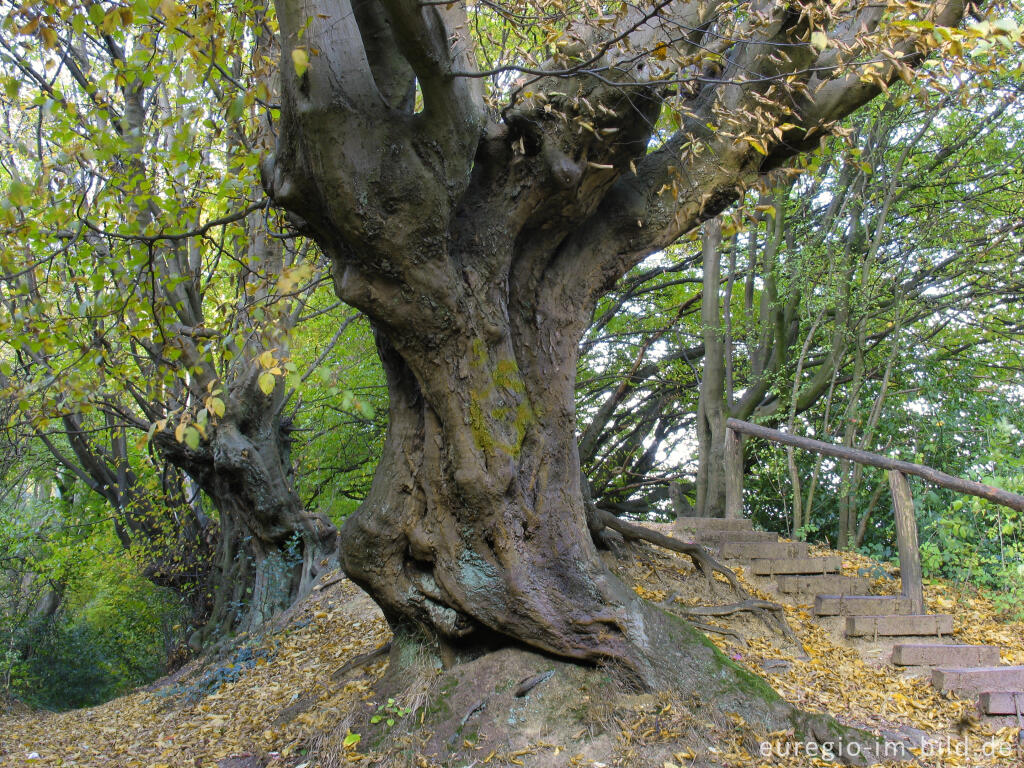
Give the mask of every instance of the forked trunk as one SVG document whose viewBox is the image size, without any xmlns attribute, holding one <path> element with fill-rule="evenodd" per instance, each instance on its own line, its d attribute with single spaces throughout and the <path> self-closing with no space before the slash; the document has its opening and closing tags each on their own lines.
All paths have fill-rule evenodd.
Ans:
<svg viewBox="0 0 1024 768">
<path fill-rule="evenodd" d="M 705 223 L 702 234 L 703 294 L 701 313 L 705 351 L 696 417 L 696 429 L 698 441 L 698 468 L 696 480 L 696 514 L 705 517 L 725 517 L 726 463 L 725 443 L 726 431 L 726 368 L 720 303 L 721 265 L 721 223 L 718 218 Z"/>
<path fill-rule="evenodd" d="M 699 40 L 717 24 L 715 4 L 668 4 L 650 13 L 632 5 L 608 28 L 570 25 L 555 63 L 585 62 L 578 73 L 527 76 L 509 87 L 511 99 L 500 111 L 484 97 L 483 78 L 464 76 L 478 68 L 466 3 L 277 1 L 282 53 L 282 99 L 276 151 L 260 164 L 265 190 L 331 259 L 338 296 L 376 323 L 391 396 L 389 433 L 370 495 L 342 529 L 344 569 L 374 597 L 395 629 L 417 628 L 448 650 L 480 648 L 485 637 L 521 642 L 571 659 L 622 664 L 644 686 L 673 681 L 713 688 L 709 675 L 685 677 L 691 661 L 678 655 L 664 615 L 645 605 L 603 566 L 591 538 L 580 486 L 573 401 L 577 344 L 600 296 L 631 267 L 733 203 L 745 181 L 818 142 L 818 131 L 874 96 L 873 85 L 819 93 L 833 71 L 834 57 L 816 82 L 818 50 L 805 44 L 811 21 L 781 8 L 757 21 L 758 30 L 709 79 L 679 88 L 678 129 L 651 142 L 669 90 L 663 63 L 708 50 Z M 790 72 L 802 95 L 776 104 L 767 97 Z M 855 12 L 850 29 L 872 29 L 883 11 Z M 785 44 L 786 57 L 777 57 L 773 43 Z"/>
<path fill-rule="evenodd" d="M 259 390 L 254 380 L 233 390 L 226 416 L 210 428 L 209 440 L 192 450 L 165 432 L 158 433 L 159 445 L 165 457 L 186 472 L 210 499 L 219 516 L 216 568 L 210 580 L 209 598 L 212 604 L 208 621 L 193 634 L 189 644 L 196 649 L 235 632 L 249 632 L 308 592 L 321 573 L 337 565 L 337 529 L 324 517 L 305 511 L 295 488 L 290 455 L 290 427 L 278 414 L 284 386 L 279 386 L 269 397 Z"/>
</svg>

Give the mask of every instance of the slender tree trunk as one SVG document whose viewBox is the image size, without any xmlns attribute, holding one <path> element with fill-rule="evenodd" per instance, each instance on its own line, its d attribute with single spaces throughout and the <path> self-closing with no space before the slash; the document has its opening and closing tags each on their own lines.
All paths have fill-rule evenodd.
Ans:
<svg viewBox="0 0 1024 768">
<path fill-rule="evenodd" d="M 884 478 L 878 482 L 874 491 L 859 519 L 857 530 L 853 545 L 854 549 L 862 547 L 866 535 L 868 524 L 875 508 L 883 491 L 887 486 L 885 479 Z"/>
<path fill-rule="evenodd" d="M 699 391 L 696 424 L 698 444 L 698 459 L 696 505 L 698 516 L 721 517 L 725 515 L 728 464 L 726 454 L 726 353 L 722 331 L 719 298 L 721 279 L 721 221 L 716 219 L 705 223 L 702 242 L 703 262 L 702 324 L 706 354 Z"/>
</svg>

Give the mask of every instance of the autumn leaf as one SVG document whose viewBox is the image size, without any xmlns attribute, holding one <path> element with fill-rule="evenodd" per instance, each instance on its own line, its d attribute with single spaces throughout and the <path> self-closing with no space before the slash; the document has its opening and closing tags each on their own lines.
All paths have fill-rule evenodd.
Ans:
<svg viewBox="0 0 1024 768">
<path fill-rule="evenodd" d="M 296 74 L 299 78 L 303 77 L 309 68 L 309 58 L 307 52 L 301 48 L 296 48 L 291 51 L 291 57 Z"/>
<path fill-rule="evenodd" d="M 258 379 L 258 386 L 265 395 L 271 395 L 276 385 L 276 380 L 274 375 L 269 372 L 263 372 Z"/>
</svg>

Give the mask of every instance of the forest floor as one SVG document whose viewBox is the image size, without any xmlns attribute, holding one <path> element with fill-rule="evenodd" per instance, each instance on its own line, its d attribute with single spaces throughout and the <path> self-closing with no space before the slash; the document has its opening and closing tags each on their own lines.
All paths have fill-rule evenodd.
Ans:
<svg viewBox="0 0 1024 768">
<path fill-rule="evenodd" d="M 387 654 L 368 655 L 390 640 L 389 631 L 374 603 L 349 581 L 335 575 L 260 636 L 244 640 L 218 659 L 194 662 L 168 678 L 97 707 L 61 713 L 35 712 L 12 707 L 0 715 L 0 764 L 9 768 L 85 766 L 92 768 L 332 768 L 339 766 L 527 766 L 614 766 L 809 766 L 829 764 L 816 755 L 761 756 L 757 740 L 772 737 L 741 721 L 688 723 L 686 702 L 622 691 L 610 697 L 607 686 L 590 690 L 570 665 L 521 651 L 494 661 L 487 674 L 499 669 L 528 678 L 537 670 L 556 670 L 523 697 L 508 691 L 467 707 L 446 688 L 441 670 L 427 668 L 399 700 L 379 700 L 375 688 L 389 665 Z M 764 677 L 785 699 L 806 710 L 828 712 L 845 724 L 928 742 L 916 763 L 925 766 L 1022 766 L 1015 726 L 976 720 L 973 702 L 941 694 L 923 679 L 866 659 L 857 649 L 833 637 L 800 608 L 787 608 L 788 619 L 804 648 L 798 649 L 759 619 L 748 615 L 708 621 L 740 636 L 709 635 L 735 662 Z M 728 587 L 696 573 L 687 558 L 643 545 L 628 547 L 615 568 L 641 596 L 670 610 L 673 605 L 719 604 L 731 600 Z M 991 602 L 974 592 L 945 582 L 926 586 L 929 609 L 956 615 L 956 642 L 1002 645 L 1004 663 L 1024 664 L 1024 625 L 1000 622 Z M 466 708 L 449 754 L 384 751 L 402 742 L 408 748 L 426 713 L 447 705 Z M 856 555 L 844 555 L 844 572 L 854 575 L 867 567 L 877 574 L 876 593 L 897 592 L 899 581 L 883 575 L 877 563 Z M 373 716 L 389 738 L 372 740 L 349 729 Z M 465 727 L 476 717 L 480 726 Z"/>
</svg>

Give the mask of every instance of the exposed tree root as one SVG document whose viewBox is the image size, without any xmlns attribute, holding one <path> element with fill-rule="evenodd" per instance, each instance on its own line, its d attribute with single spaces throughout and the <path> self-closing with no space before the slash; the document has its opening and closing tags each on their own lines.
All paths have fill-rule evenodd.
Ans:
<svg viewBox="0 0 1024 768">
<path fill-rule="evenodd" d="M 740 633 L 730 629 L 691 620 L 691 625 L 703 632 L 708 633 L 713 633 L 731 638 L 739 644 L 745 647 L 749 645 L 747 639 Z"/>
<path fill-rule="evenodd" d="M 695 543 L 682 542 L 646 528 L 623 520 L 606 511 L 599 508 L 592 504 L 588 504 L 588 514 L 592 516 L 591 531 L 599 530 L 606 527 L 620 533 L 627 541 L 640 540 L 689 556 L 694 564 L 709 580 L 713 580 L 713 574 L 718 573 L 725 577 L 735 592 L 746 598 L 751 597 L 732 570 L 718 562 L 705 547 Z"/>
<path fill-rule="evenodd" d="M 617 531 L 628 541 L 641 540 L 688 556 L 699 570 L 712 582 L 714 573 L 722 574 L 742 600 L 728 605 L 673 608 L 676 613 L 688 619 L 697 616 L 725 616 L 744 612 L 753 613 L 763 620 L 768 626 L 777 628 L 784 637 L 804 652 L 803 645 L 788 623 L 783 606 L 774 602 L 754 598 L 745 588 L 731 569 L 720 563 L 701 544 L 682 542 L 642 526 L 625 521 L 588 502 L 591 532 L 597 533 L 606 528 Z M 735 637 L 745 645 L 747 641 L 736 633 L 711 625 L 695 624 L 699 629 Z"/>
<path fill-rule="evenodd" d="M 710 616 L 717 617 L 737 614 L 743 612 L 753 613 L 770 625 L 774 624 L 787 639 L 799 648 L 803 649 L 803 645 L 790 626 L 787 620 L 782 606 L 774 602 L 752 598 L 729 605 L 717 606 L 696 606 L 677 608 L 673 608 L 674 611 L 687 618 L 694 616 Z M 773 621 L 769 622 L 766 617 L 771 617 Z"/>
</svg>

